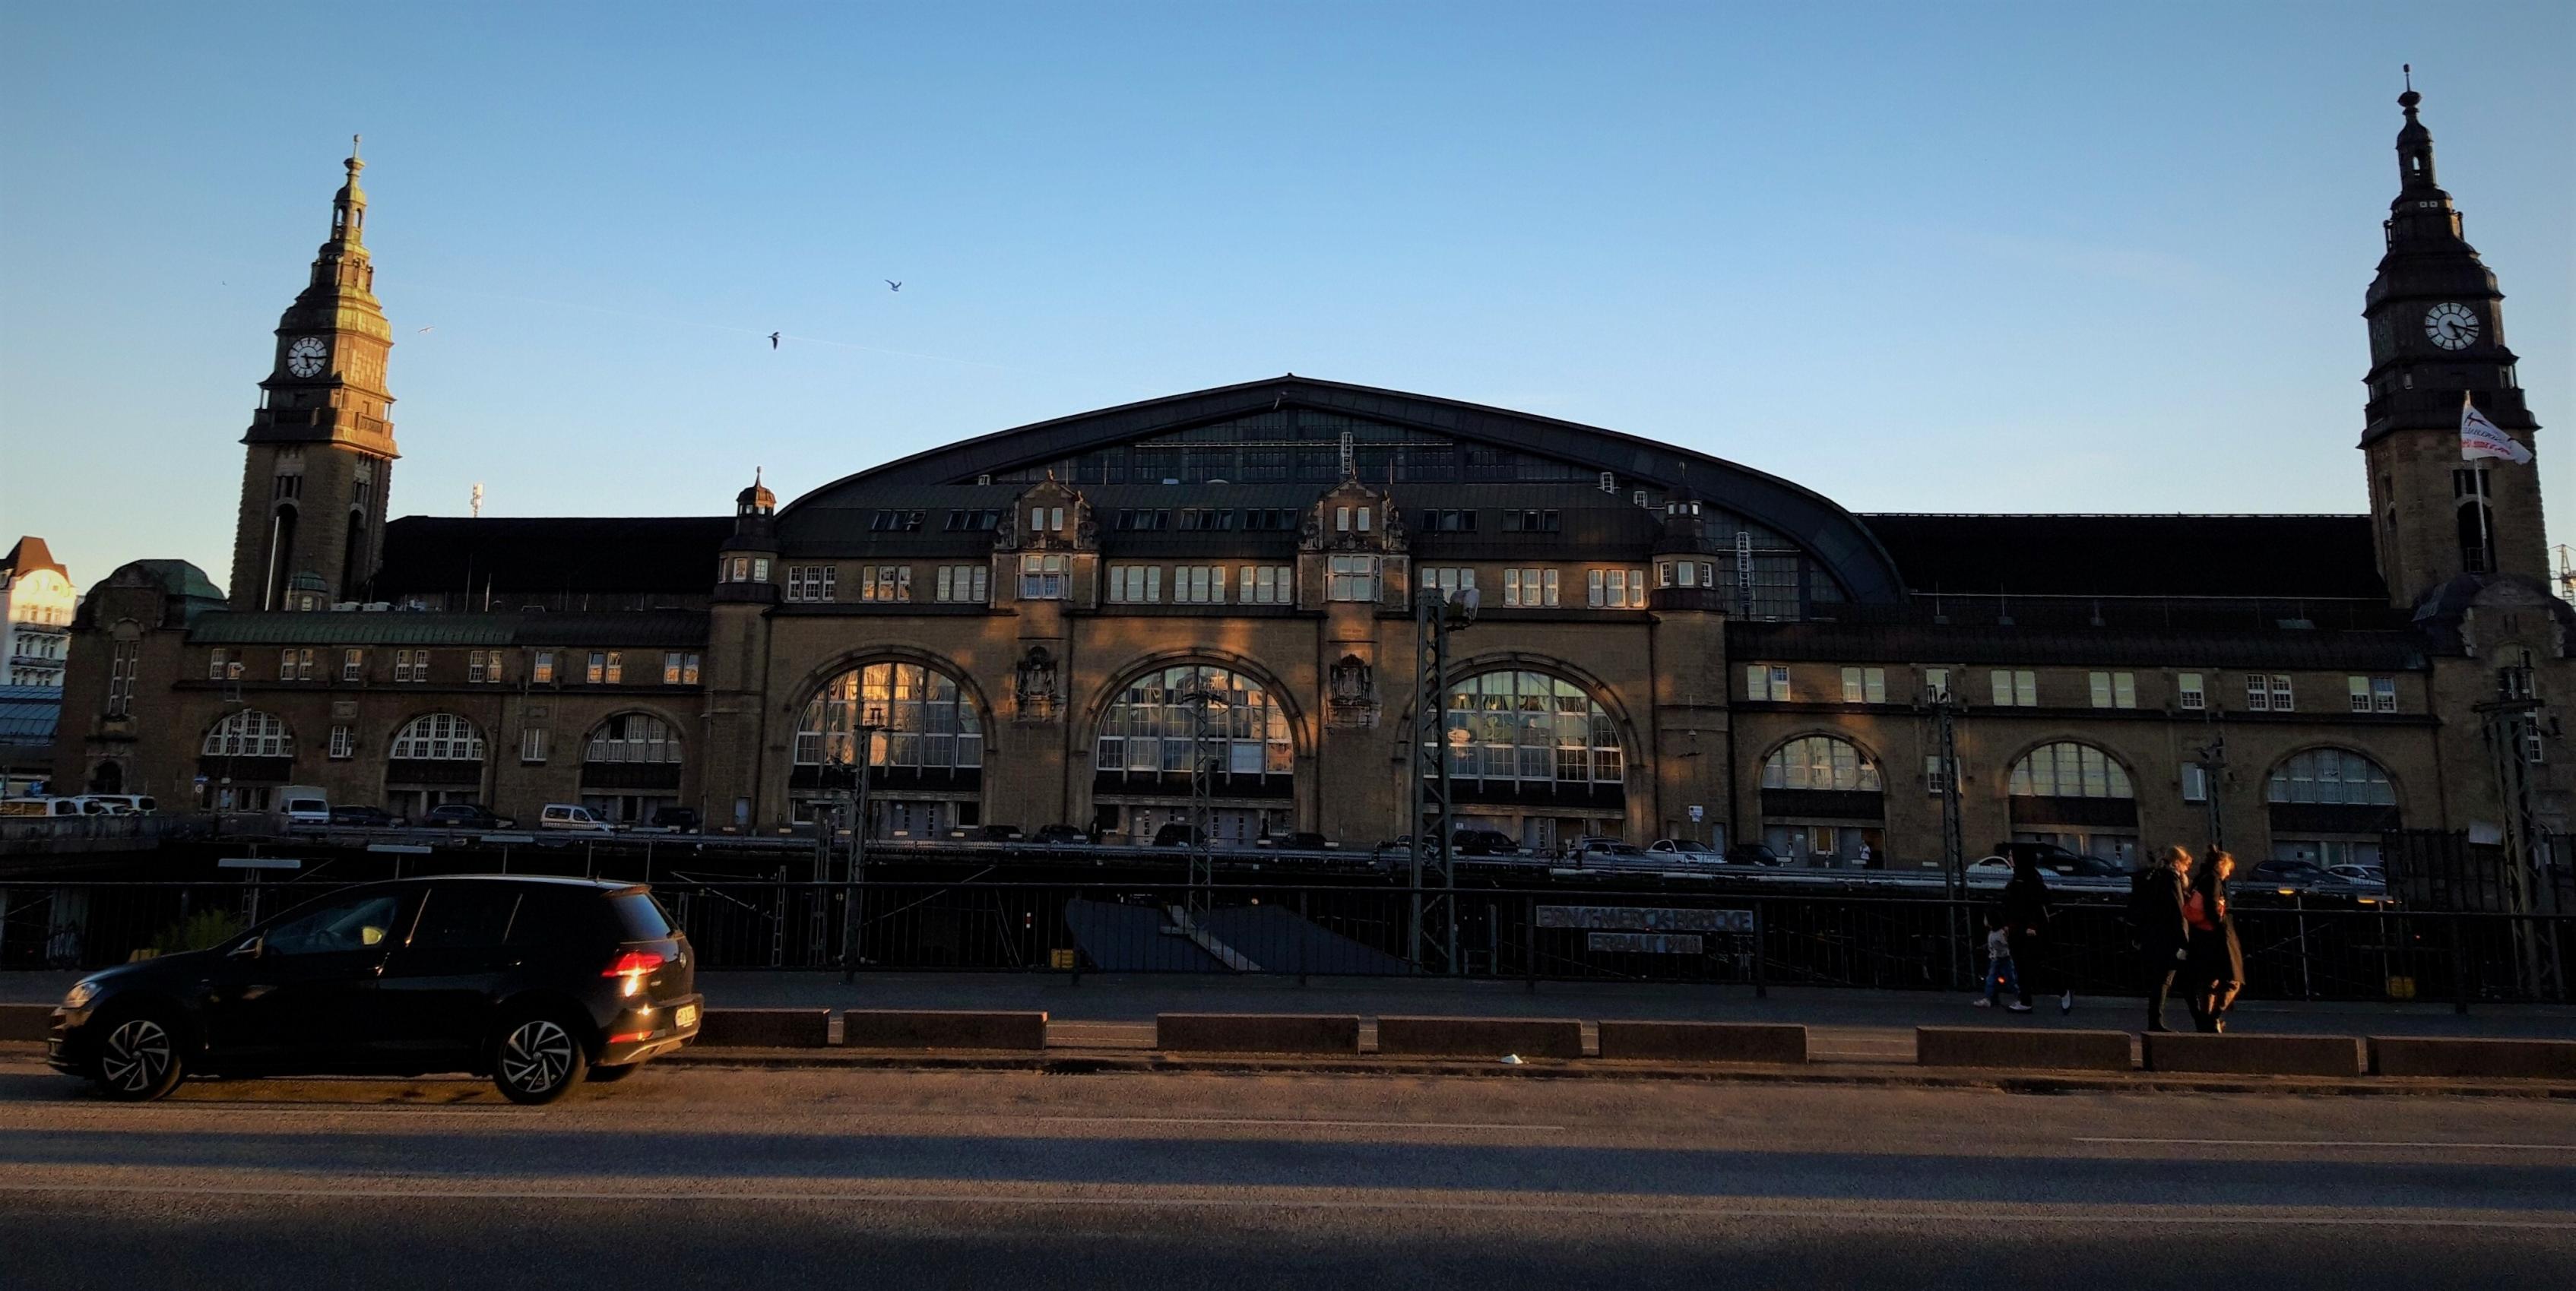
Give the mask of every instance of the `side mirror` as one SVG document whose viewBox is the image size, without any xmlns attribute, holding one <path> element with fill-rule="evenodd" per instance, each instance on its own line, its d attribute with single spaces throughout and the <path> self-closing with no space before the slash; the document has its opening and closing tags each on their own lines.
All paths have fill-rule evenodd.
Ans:
<svg viewBox="0 0 2576 1291">
<path fill-rule="evenodd" d="M 228 958 L 255 960 L 260 959 L 264 954 L 264 937 L 253 936 L 229 952 Z"/>
</svg>

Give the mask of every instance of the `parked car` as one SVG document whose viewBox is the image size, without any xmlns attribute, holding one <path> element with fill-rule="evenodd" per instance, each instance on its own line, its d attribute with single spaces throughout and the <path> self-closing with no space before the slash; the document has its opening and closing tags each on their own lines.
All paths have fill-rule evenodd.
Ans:
<svg viewBox="0 0 2576 1291">
<path fill-rule="evenodd" d="M 2042 869 L 2062 876 L 2096 878 L 2126 877 L 2130 872 L 2113 861 L 2076 852 L 2057 844 L 2032 842 L 1997 843 L 1992 855 L 1979 861 L 1978 867 L 1987 859 L 2000 861 L 2007 870 L 2011 869 L 2015 855 L 2031 854 Z"/>
<path fill-rule="evenodd" d="M 958 831 L 966 840 L 988 842 L 1012 842 L 1023 841 L 1023 833 L 1019 826 L 1004 824 L 984 824 L 963 827 Z"/>
<path fill-rule="evenodd" d="M 1679 859 L 1700 863 L 1720 863 L 1722 854 L 1707 844 L 1695 840 L 1666 838 L 1656 840 L 1647 846 L 1649 852 L 1670 854 Z"/>
<path fill-rule="evenodd" d="M 1158 847 L 1173 847 L 1198 846 L 1203 839 L 1193 827 L 1183 822 L 1168 822 L 1159 828 L 1153 838 L 1152 845 Z"/>
<path fill-rule="evenodd" d="M 694 808 L 674 806 L 667 806 L 655 810 L 649 820 L 649 828 L 684 833 L 696 833 L 702 831 L 702 822 L 699 812 Z"/>
<path fill-rule="evenodd" d="M 1516 854 L 1520 850 L 1518 840 L 1501 831 L 1487 828 L 1463 827 L 1453 830 L 1453 851 L 1458 854 L 1476 856 Z"/>
<path fill-rule="evenodd" d="M 331 806 L 324 790 L 314 786 L 289 785 L 280 789 L 275 797 L 276 809 L 289 825 L 311 824 L 316 825 L 328 825 L 331 818 Z"/>
<path fill-rule="evenodd" d="M 108 809 L 110 814 L 152 815 L 157 813 L 157 802 L 152 796 L 136 794 L 92 794 L 83 796 L 89 801 L 100 804 Z"/>
<path fill-rule="evenodd" d="M 503 829 L 512 827 L 514 823 L 511 819 L 498 816 L 482 805 L 471 803 L 449 803 L 432 807 L 423 817 L 422 825 L 433 828 Z"/>
<path fill-rule="evenodd" d="M 1056 846 L 1073 846 L 1088 845 L 1091 841 L 1089 836 L 1083 829 L 1067 824 L 1049 824 L 1039 828 L 1030 840 L 1039 845 Z"/>
<path fill-rule="evenodd" d="M 329 823 L 335 826 L 377 828 L 400 826 L 404 821 L 383 808 L 369 805 L 345 804 L 330 808 Z"/>
<path fill-rule="evenodd" d="M 593 815 L 587 807 L 577 804 L 548 803 L 541 808 L 539 828 L 546 830 L 613 834 L 615 830 L 612 824 Z"/>
<path fill-rule="evenodd" d="M 72 797 L 31 796 L 0 800 L 0 817 L 31 818 L 74 817 L 84 814 L 80 800 Z"/>
<path fill-rule="evenodd" d="M 1603 837 L 1587 837 L 1579 840 L 1575 855 L 1577 862 L 1588 863 L 1605 859 L 1644 859 L 1652 855 L 1643 848 L 1617 839 Z"/>
<path fill-rule="evenodd" d="M 2258 885 L 2269 885 L 2278 887 L 2307 888 L 2330 877 L 2325 870 L 2312 862 L 2298 859 L 2272 859 L 2258 863 L 2249 874 L 2250 881 Z"/>
<path fill-rule="evenodd" d="M 2366 886 L 2385 887 L 2387 881 L 2384 869 L 2380 866 L 2354 863 L 2325 866 L 2325 872 L 2328 876 L 2346 882 Z"/>
<path fill-rule="evenodd" d="M 515 1103 L 548 1103 L 584 1080 L 612 1081 L 692 1041 L 701 1025 L 690 944 L 642 885 L 522 876 L 461 876 L 362 884 L 298 906 L 210 949 L 170 954 L 104 970 L 77 981 L 51 1018 L 47 1060 L 56 1070 L 88 1079 L 110 1098 L 138 1101 L 162 1097 L 188 1075 L 418 1074 L 460 1070 L 488 1076 Z"/>
<path fill-rule="evenodd" d="M 1768 844 L 1759 842 L 1745 842 L 1733 845 L 1725 853 L 1724 862 L 1728 864 L 1767 867 L 1784 867 L 1790 863 L 1778 855 Z"/>
<path fill-rule="evenodd" d="M 1339 846 L 1318 831 L 1295 831 L 1275 839 L 1276 846 L 1283 850 L 1311 851 L 1336 850 Z"/>
</svg>

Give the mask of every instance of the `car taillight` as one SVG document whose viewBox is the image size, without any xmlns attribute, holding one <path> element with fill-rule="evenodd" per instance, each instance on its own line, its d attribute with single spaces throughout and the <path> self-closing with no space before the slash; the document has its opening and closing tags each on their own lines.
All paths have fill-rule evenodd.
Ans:
<svg viewBox="0 0 2576 1291">
<path fill-rule="evenodd" d="M 657 952 L 647 951 L 627 951 L 618 956 L 602 973 L 603 977 L 624 978 L 620 994 L 630 996 L 639 993 L 647 976 L 664 965 L 665 957 Z"/>
</svg>

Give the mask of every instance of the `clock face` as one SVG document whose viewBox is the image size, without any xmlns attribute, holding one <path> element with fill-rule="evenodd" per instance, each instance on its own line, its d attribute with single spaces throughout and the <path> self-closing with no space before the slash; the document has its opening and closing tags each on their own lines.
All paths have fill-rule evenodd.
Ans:
<svg viewBox="0 0 2576 1291">
<path fill-rule="evenodd" d="M 325 341 L 317 337 L 303 337 L 292 343 L 287 352 L 286 367 L 293 376 L 309 378 L 320 374 L 324 368 L 329 348 Z"/>
<path fill-rule="evenodd" d="M 2427 338 L 2444 349 L 2457 350 L 2465 348 L 2476 340 L 2481 329 L 2478 315 L 2466 305 L 2454 302 L 2439 304 L 2428 311 L 2425 320 Z"/>
</svg>

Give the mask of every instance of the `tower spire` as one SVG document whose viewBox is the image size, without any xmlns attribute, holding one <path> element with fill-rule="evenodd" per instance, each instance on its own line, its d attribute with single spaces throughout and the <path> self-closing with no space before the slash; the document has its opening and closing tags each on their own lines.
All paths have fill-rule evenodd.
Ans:
<svg viewBox="0 0 2576 1291">
<path fill-rule="evenodd" d="M 366 198 L 360 183 L 360 174 L 365 164 L 360 155 L 361 136 L 353 133 L 351 154 L 344 160 L 346 180 L 334 199 L 332 242 L 363 251 L 362 232 Z"/>
<path fill-rule="evenodd" d="M 2435 179 L 2432 140 L 2429 130 L 2419 119 L 2418 108 L 2423 96 L 2412 88 L 2410 63 L 2401 66 L 2405 88 L 2397 100 L 2406 119 L 2396 139 L 2401 175 L 2401 192 L 2404 197 L 2442 196 Z"/>
</svg>

